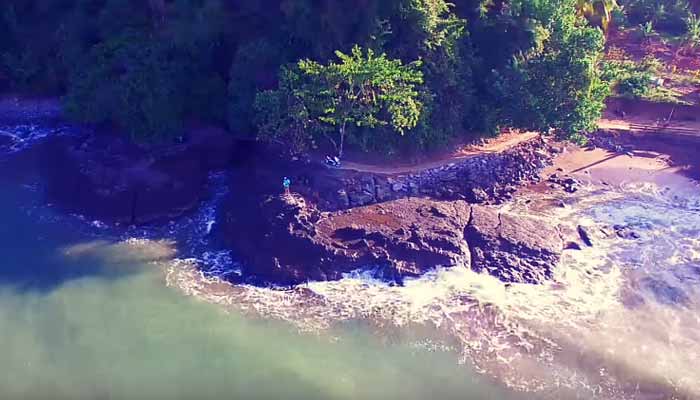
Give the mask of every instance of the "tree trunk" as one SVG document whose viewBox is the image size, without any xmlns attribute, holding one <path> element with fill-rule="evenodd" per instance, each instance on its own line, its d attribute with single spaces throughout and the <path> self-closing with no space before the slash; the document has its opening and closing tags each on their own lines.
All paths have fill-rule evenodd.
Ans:
<svg viewBox="0 0 700 400">
<path fill-rule="evenodd" d="M 346 123 L 344 122 L 340 127 L 339 131 L 340 137 L 338 149 L 338 159 L 342 159 L 344 148 L 344 140 L 346 132 Z"/>
</svg>

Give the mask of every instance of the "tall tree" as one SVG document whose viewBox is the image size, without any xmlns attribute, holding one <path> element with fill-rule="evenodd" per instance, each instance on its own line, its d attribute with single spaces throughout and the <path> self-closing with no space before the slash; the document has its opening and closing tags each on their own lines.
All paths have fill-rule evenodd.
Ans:
<svg viewBox="0 0 700 400">
<path fill-rule="evenodd" d="M 417 125 L 422 107 L 416 86 L 423 83 L 423 75 L 420 69 L 420 60 L 404 66 L 400 60 L 390 60 L 385 54 L 377 55 L 370 49 L 365 50 L 355 45 L 350 54 L 336 52 L 339 63 L 334 62 L 324 65 L 307 59 L 299 61 L 295 70 L 285 70 L 284 83 L 277 91 L 265 92 L 258 95 L 257 103 L 258 113 L 263 116 L 258 125 L 262 133 L 274 137 L 284 133 L 269 130 L 279 128 L 280 124 L 270 121 L 269 117 L 278 118 L 279 114 L 265 106 L 284 104 L 296 116 L 294 126 L 301 126 L 321 133 L 333 144 L 340 158 L 343 154 L 346 137 L 351 128 L 372 128 L 389 126 L 401 134 Z"/>
</svg>

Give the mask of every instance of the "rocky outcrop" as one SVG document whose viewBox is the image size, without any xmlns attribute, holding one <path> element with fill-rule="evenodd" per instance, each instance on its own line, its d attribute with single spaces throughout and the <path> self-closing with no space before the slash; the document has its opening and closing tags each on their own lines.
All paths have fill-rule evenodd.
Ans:
<svg viewBox="0 0 700 400">
<path fill-rule="evenodd" d="M 142 224 L 161 219 L 174 217 L 197 206 L 203 194 L 209 173 L 218 169 L 225 168 L 233 156 L 234 140 L 223 130 L 212 128 L 200 128 L 190 131 L 185 142 L 156 146 L 142 147 L 116 133 L 87 134 L 80 136 L 63 136 L 50 139 L 39 146 L 39 159 L 43 166 L 42 170 L 47 186 L 48 201 L 63 210 L 84 215 L 89 218 L 124 224 Z"/>
<path fill-rule="evenodd" d="M 227 211 L 224 225 L 224 237 L 244 263 L 243 275 L 252 278 L 256 283 L 269 282 L 280 284 L 293 284 L 309 280 L 337 280 L 345 273 L 362 268 L 375 269 L 387 278 L 400 281 L 402 277 L 418 275 L 439 266 L 469 265 L 477 271 L 487 272 L 505 281 L 514 282 L 538 283 L 550 278 L 564 246 L 557 230 L 540 221 L 501 214 L 495 210 L 469 204 L 463 201 L 437 201 L 417 198 L 403 199 L 341 211 L 322 212 L 299 196 L 269 196 L 254 212 L 246 208 L 232 207 Z"/>
<path fill-rule="evenodd" d="M 553 150 L 540 135 L 500 152 L 486 153 L 458 160 L 438 167 L 424 169 L 408 174 L 393 174 L 360 172 L 349 170 L 328 170 L 323 173 L 316 172 L 309 185 L 302 185 L 295 188 L 324 210 L 338 210 L 345 209 L 410 197 L 425 197 L 441 200 L 464 200 L 474 203 L 498 203 L 511 197 L 519 185 L 540 180 L 539 172 L 552 161 Z"/>
<path fill-rule="evenodd" d="M 366 266 L 377 265 L 386 267 L 390 273 L 401 276 L 410 275 L 418 275 L 438 266 L 468 265 L 470 261 L 469 250 L 464 237 L 464 228 L 468 222 L 470 213 L 470 205 L 462 201 L 444 202 L 430 201 L 422 199 L 405 199 L 376 205 L 363 207 L 345 212 L 325 213 L 317 225 L 318 237 L 317 241 L 326 247 L 335 249 L 336 253 L 349 260 L 356 266 Z"/>
<path fill-rule="evenodd" d="M 472 260 L 472 269 L 479 272 L 485 271 L 506 282 L 539 283 L 552 278 L 554 269 L 559 261 L 564 245 L 560 233 L 556 227 L 550 225 L 544 221 L 528 217 L 518 216 L 501 213 L 498 210 L 481 206 L 473 206 L 469 223 L 466 229 L 465 238 L 470 247 Z"/>
<path fill-rule="evenodd" d="M 293 284 L 310 280 L 331 280 L 341 278 L 343 273 L 363 268 L 379 269 L 386 278 L 399 279 L 404 276 L 415 276 L 439 265 L 469 264 L 469 249 L 462 234 L 469 218 L 469 205 L 463 202 L 440 203 L 417 199 L 410 199 L 338 212 L 321 212 L 298 196 L 269 196 L 256 213 L 236 207 L 226 213 L 224 231 L 226 240 L 243 261 L 244 275 L 256 281 L 273 282 L 279 284 Z"/>
</svg>

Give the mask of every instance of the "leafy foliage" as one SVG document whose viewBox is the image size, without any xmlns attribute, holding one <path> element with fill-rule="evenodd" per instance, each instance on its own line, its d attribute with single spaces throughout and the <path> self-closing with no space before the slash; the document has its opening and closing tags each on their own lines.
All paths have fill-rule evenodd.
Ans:
<svg viewBox="0 0 700 400">
<path fill-rule="evenodd" d="M 673 89 L 666 88 L 659 83 L 658 75 L 662 68 L 661 62 L 653 57 L 646 57 L 640 62 L 636 62 L 631 60 L 613 61 L 607 61 L 603 67 L 603 79 L 609 83 L 613 91 L 616 95 L 621 97 L 642 99 L 657 102 L 684 104 L 683 94 Z"/>
<path fill-rule="evenodd" d="M 686 51 L 693 52 L 700 47 L 700 18 L 691 11 L 685 21 L 686 25 L 686 33 L 683 38 L 683 45 Z"/>
<path fill-rule="evenodd" d="M 177 80 L 184 80 L 184 70 L 171 59 L 166 50 L 155 43 L 144 46 L 145 38 L 128 35 L 94 47 L 87 61 L 90 68 L 78 69 L 71 79 L 72 84 L 65 100 L 67 111 L 76 118 L 91 123 L 119 122 L 134 137 L 140 136 L 151 138 L 178 133 L 180 118 L 183 112 L 182 98 L 178 95 L 180 91 Z"/>
<path fill-rule="evenodd" d="M 585 17 L 594 24 L 601 27 L 605 31 L 607 31 L 609 25 L 613 19 L 613 12 L 620 8 L 616 0 L 576 0 L 576 8 L 579 15 Z"/>
<path fill-rule="evenodd" d="M 147 140 L 166 139 L 177 134 L 188 118 L 227 125 L 237 135 L 274 141 L 281 139 L 298 147 L 314 147 L 325 133 L 340 143 L 340 126 L 346 125 L 347 146 L 387 154 L 418 152 L 496 132 L 499 126 L 510 125 L 522 128 L 554 128 L 574 134 L 590 127 L 605 91 L 597 73 L 601 39 L 581 15 L 585 15 L 594 26 L 598 17 L 607 16 L 611 0 L 511 0 L 505 1 L 465 0 L 452 4 L 445 0 L 365 0 L 359 3 L 328 0 L 242 0 L 235 2 L 220 0 L 47 0 L 40 2 L 5 0 L 0 6 L 0 84 L 12 89 L 65 94 L 66 107 L 77 120 L 123 126 L 134 137 Z M 362 60 L 376 63 L 400 62 L 401 68 L 420 74 L 420 82 L 413 79 L 408 93 L 380 98 L 363 105 L 374 108 L 341 118 L 338 114 L 344 108 L 339 83 L 351 76 L 341 68 L 347 61 L 332 62 L 338 49 L 351 49 L 356 44 L 363 49 Z M 393 76 L 381 76 L 388 83 L 372 82 L 374 88 L 401 87 Z M 300 96 L 299 88 L 320 91 L 312 96 Z M 328 106 L 320 111 L 311 106 L 316 102 Z"/>
<path fill-rule="evenodd" d="M 656 29 L 676 35 L 684 34 L 685 29 L 684 21 L 690 12 L 690 8 L 687 0 L 621 0 L 630 23 L 634 25 L 645 25 L 648 23 Z"/>
<path fill-rule="evenodd" d="M 537 17 L 538 25 L 534 27 L 535 34 L 540 36 L 539 43 L 528 52 L 514 59 L 513 63 L 499 74 L 495 87 L 497 95 L 505 100 L 501 122 L 519 127 L 544 131 L 553 129 L 566 136 L 577 139 L 584 133 L 593 131 L 604 107 L 604 100 L 608 94 L 608 85 L 602 80 L 597 68 L 605 40 L 600 30 L 587 27 L 576 13 L 573 2 L 563 1 L 558 4 L 552 2 L 546 7 L 525 8 L 520 12 Z"/>
<path fill-rule="evenodd" d="M 267 116 L 260 121 L 261 132 L 266 132 L 271 135 L 285 123 L 289 123 L 293 144 L 300 138 L 299 131 L 310 128 L 328 138 L 338 152 L 342 156 L 348 129 L 374 128 L 388 126 L 402 134 L 408 129 L 415 127 L 418 122 L 422 106 L 415 86 L 423 83 L 422 73 L 418 69 L 420 61 L 404 66 L 400 60 L 389 60 L 385 54 L 377 55 L 370 49 L 364 51 L 356 45 L 350 54 L 335 52 L 340 62 L 324 65 L 307 59 L 299 61 L 296 70 L 284 69 L 282 79 L 283 84 L 278 91 L 264 92 L 258 96 L 256 104 L 260 113 Z M 275 107 L 286 108 L 287 112 L 281 114 L 274 111 Z M 337 137 L 328 132 L 337 130 Z"/>
</svg>

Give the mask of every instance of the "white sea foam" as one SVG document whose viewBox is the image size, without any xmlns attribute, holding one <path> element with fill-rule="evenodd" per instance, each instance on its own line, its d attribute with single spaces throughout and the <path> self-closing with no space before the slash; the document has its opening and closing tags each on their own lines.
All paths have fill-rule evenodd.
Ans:
<svg viewBox="0 0 700 400">
<path fill-rule="evenodd" d="M 635 393 L 674 393 L 700 395 L 700 373 L 691 365 L 699 359 L 688 348 L 700 348 L 700 324 L 694 289 L 683 287 L 691 302 L 680 308 L 654 302 L 654 294 L 634 286 L 639 270 L 650 276 L 677 263 L 699 262 L 700 240 L 688 233 L 700 231 L 700 216 L 694 211 L 700 200 L 698 192 L 682 194 L 652 185 L 630 185 L 613 190 L 600 190 L 589 186 L 573 199 L 574 207 L 548 209 L 549 216 L 565 223 L 601 227 L 624 225 L 639 231 L 642 238 L 637 242 L 614 238 L 596 243 L 595 247 L 566 251 L 551 283 L 543 285 L 506 284 L 490 276 L 476 273 L 465 266 L 438 269 L 416 279 L 406 279 L 402 287 L 379 280 L 373 271 L 358 271 L 333 282 L 311 282 L 294 290 L 280 290 L 230 284 L 210 274 L 202 272 L 196 264 L 204 260 L 181 261 L 168 267 L 168 283 L 190 294 L 238 311 L 289 321 L 305 332 L 327 329 L 342 321 L 362 319 L 372 321 L 379 326 L 409 329 L 419 326 L 437 328 L 445 342 L 456 341 L 462 358 L 513 387 L 526 390 L 551 391 L 569 387 L 582 390 L 593 398 L 635 398 Z M 624 301 L 631 287 L 645 301 L 635 309 L 630 309 Z M 505 206 L 507 212 L 543 213 L 528 209 L 525 201 Z M 654 365 L 639 369 L 646 360 L 652 360 Z M 635 265 L 646 260 L 662 265 Z M 666 258 L 653 257 L 655 253 L 668 253 Z"/>
<path fill-rule="evenodd" d="M 438 330 L 416 342 L 456 348 L 463 361 L 473 363 L 476 367 L 515 388 L 560 394 L 556 398 L 567 398 L 561 387 L 572 387 L 587 393 L 583 398 L 632 398 L 655 393 L 655 383 L 665 395 L 674 387 L 678 398 L 700 398 L 700 354 L 687 350 L 700 348 L 700 274 L 700 219 L 700 192 L 695 185 L 670 188 L 653 184 L 628 184 L 613 188 L 586 186 L 567 200 L 568 207 L 539 209 L 530 205 L 526 196 L 504 206 L 504 212 L 535 214 L 570 224 L 611 230 L 617 224 L 638 232 L 640 239 L 633 241 L 615 238 L 595 242 L 595 247 L 566 252 L 552 282 L 545 285 L 506 284 L 490 276 L 476 273 L 465 266 L 438 269 L 398 286 L 378 279 L 375 271 L 357 271 L 336 282 L 310 282 L 291 291 L 230 284 L 227 280 L 242 274 L 231 251 L 213 248 L 208 238 L 215 228 L 216 209 L 228 191 L 225 174 L 211 175 L 212 195 L 197 212 L 163 228 L 133 228 L 117 247 L 127 247 L 132 258 L 160 263 L 172 257 L 177 246 L 179 258 L 167 263 L 167 283 L 187 293 L 236 311 L 287 321 L 308 332 L 327 330 L 346 320 L 366 320 L 383 329 L 413 330 L 421 326 Z M 62 131 L 28 126 L 0 132 L 12 138 L 1 152 L 22 150 L 45 137 Z M 99 221 L 84 221 L 103 236 L 110 227 Z M 77 247 L 68 252 L 88 251 Z M 165 243 L 162 238 L 176 240 Z"/>
<path fill-rule="evenodd" d="M 0 140 L 1 144 L 3 141 L 8 142 L 0 145 L 0 154 L 4 154 L 15 153 L 29 148 L 36 143 L 50 136 L 54 136 L 66 134 L 69 130 L 66 126 L 50 127 L 37 124 L 22 124 L 20 125 L 14 125 L 10 127 L 0 127 L 0 137 L 5 137 L 7 140 Z"/>
</svg>

